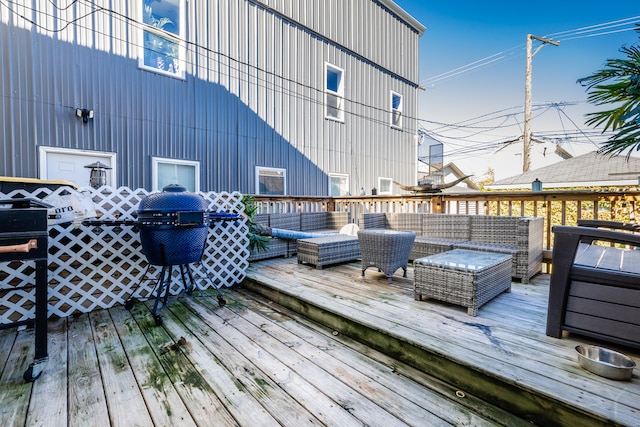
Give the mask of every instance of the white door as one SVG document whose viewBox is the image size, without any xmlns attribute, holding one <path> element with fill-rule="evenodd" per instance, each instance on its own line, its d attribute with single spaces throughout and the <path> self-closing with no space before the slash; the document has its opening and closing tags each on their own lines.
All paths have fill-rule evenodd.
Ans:
<svg viewBox="0 0 640 427">
<path fill-rule="evenodd" d="M 62 180 L 71 181 L 79 187 L 83 187 L 90 186 L 90 177 L 91 169 L 84 166 L 94 163 L 98 161 L 112 168 L 113 169 L 107 170 L 107 185 L 116 187 L 115 176 L 115 153 L 97 152 L 78 150 L 62 149 L 50 147 L 40 147 L 40 179 L 51 180 Z"/>
</svg>

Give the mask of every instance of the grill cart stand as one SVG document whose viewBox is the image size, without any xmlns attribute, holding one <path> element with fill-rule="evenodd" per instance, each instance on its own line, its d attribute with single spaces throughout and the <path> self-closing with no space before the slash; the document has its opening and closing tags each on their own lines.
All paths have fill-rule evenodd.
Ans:
<svg viewBox="0 0 640 427">
<path fill-rule="evenodd" d="M 35 261 L 35 285 L 28 284 L 10 289 L 2 289 L 2 292 L 11 292 L 17 290 L 35 288 L 35 318 L 34 322 L 35 338 L 35 355 L 34 360 L 28 367 L 23 376 L 26 381 L 34 381 L 40 376 L 48 360 L 47 337 L 48 299 L 47 267 L 48 259 L 48 210 L 51 206 L 38 200 L 24 198 L 20 199 L 12 199 L 0 200 L 0 262 L 19 261 Z M 31 319 L 6 325 L 0 327 L 8 327 L 31 323 Z"/>
</svg>

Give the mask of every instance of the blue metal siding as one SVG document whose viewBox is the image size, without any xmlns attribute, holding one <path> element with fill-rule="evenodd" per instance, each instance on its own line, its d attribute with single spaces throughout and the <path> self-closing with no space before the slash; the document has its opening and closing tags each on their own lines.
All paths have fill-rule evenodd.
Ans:
<svg viewBox="0 0 640 427">
<path fill-rule="evenodd" d="M 413 184 L 416 179 L 415 132 L 418 33 L 375 0 L 285 2 L 249 0 L 191 1 L 187 3 L 187 61 L 184 81 L 138 68 L 137 52 L 140 41 L 138 2 L 95 1 L 95 5 L 117 10 L 92 12 L 88 5 L 77 3 L 63 11 L 50 3 L 20 0 L 9 5 L 25 6 L 25 13 L 45 30 L 22 19 L 5 4 L 0 5 L 0 136 L 4 150 L 0 175 L 38 177 L 38 145 L 117 153 L 118 185 L 151 188 L 151 157 L 201 161 L 201 190 L 255 192 L 255 165 L 287 169 L 289 195 L 328 195 L 328 173 L 349 174 L 352 194 L 376 185 L 380 175 Z M 324 119 L 324 69 L 326 61 L 343 69 L 345 74 L 345 123 Z M 403 132 L 389 127 L 389 90 L 403 94 L 404 112 Z M 75 108 L 93 108 L 96 117 L 86 125 L 75 116 Z M 33 8 L 43 13 L 27 12 Z"/>
</svg>

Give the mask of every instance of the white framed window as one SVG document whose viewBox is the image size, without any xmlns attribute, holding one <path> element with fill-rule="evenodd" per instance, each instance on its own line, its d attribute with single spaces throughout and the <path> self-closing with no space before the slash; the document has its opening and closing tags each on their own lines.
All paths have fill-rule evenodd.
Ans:
<svg viewBox="0 0 640 427">
<path fill-rule="evenodd" d="M 395 92 L 391 91 L 390 96 L 390 123 L 391 127 L 402 129 L 402 122 L 403 96 Z"/>
<path fill-rule="evenodd" d="M 286 195 L 286 169 L 264 167 L 256 166 L 256 195 Z"/>
<path fill-rule="evenodd" d="M 337 67 L 328 63 L 325 63 L 325 117 L 329 119 L 340 121 L 344 121 L 344 71 Z"/>
<path fill-rule="evenodd" d="M 142 44 L 140 48 L 139 67 L 148 70 L 175 77 L 185 78 L 185 63 L 186 51 L 184 43 L 185 37 L 185 0 L 145 0 L 141 2 L 142 12 L 142 24 L 141 33 Z"/>
<path fill-rule="evenodd" d="M 333 174 L 329 174 L 329 186 L 330 184 L 329 193 L 330 196 L 345 196 L 349 195 L 349 175 L 343 174 L 335 174 L 331 173 Z"/>
<path fill-rule="evenodd" d="M 393 179 L 391 178 L 379 177 L 378 180 L 378 194 L 392 194 L 392 189 Z"/>
<path fill-rule="evenodd" d="M 181 160 L 164 158 L 152 157 L 152 191 L 161 191 L 166 185 L 173 184 L 178 184 L 183 186 L 190 192 L 200 192 L 200 162 L 196 161 Z"/>
</svg>

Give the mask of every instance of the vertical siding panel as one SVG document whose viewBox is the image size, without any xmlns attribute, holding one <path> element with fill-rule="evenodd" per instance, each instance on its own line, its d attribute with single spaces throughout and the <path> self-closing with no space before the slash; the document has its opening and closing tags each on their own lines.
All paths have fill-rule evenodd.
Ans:
<svg viewBox="0 0 640 427">
<path fill-rule="evenodd" d="M 201 161 L 202 189 L 254 191 L 254 165 L 287 168 L 289 194 L 326 194 L 328 187 L 327 174 L 332 172 L 349 174 L 352 193 L 377 185 L 377 177 L 397 175 L 398 180 L 414 182 L 412 157 L 417 93 L 414 87 L 351 54 L 349 49 L 413 82 L 418 76 L 417 50 L 418 38 L 414 31 L 374 0 L 309 0 L 301 2 L 284 2 L 273 0 L 221 0 L 214 2 L 187 2 L 187 78 L 181 80 L 137 68 L 141 45 L 140 2 L 115 2 L 111 0 L 73 3 L 66 10 L 44 0 L 15 0 L 16 10 L 54 32 L 38 29 L 5 8 L 0 8 L 0 109 L 0 136 L 6 143 L 5 157 L 0 162 L 0 175 L 38 177 L 37 145 L 118 153 L 118 184 L 151 188 L 151 158 L 156 156 Z M 325 60 L 345 69 L 346 122 L 342 123 L 324 119 L 324 72 Z M 405 106 L 405 128 L 402 132 L 388 128 L 388 96 L 391 89 L 403 94 Z M 74 108 L 94 108 L 96 119 L 85 125 L 74 115 Z M 106 8 L 82 19 L 62 30 L 62 26 L 100 6 Z M 261 7 L 261 3 L 273 8 L 294 22 Z M 304 29 L 303 25 L 327 37 L 322 38 Z"/>
</svg>

